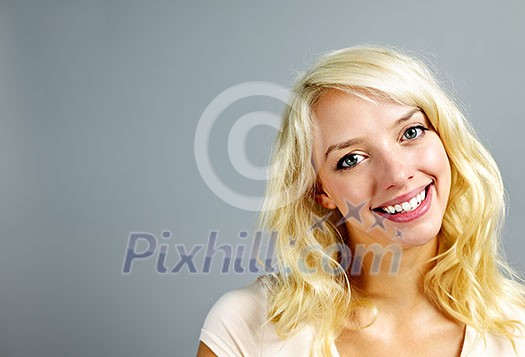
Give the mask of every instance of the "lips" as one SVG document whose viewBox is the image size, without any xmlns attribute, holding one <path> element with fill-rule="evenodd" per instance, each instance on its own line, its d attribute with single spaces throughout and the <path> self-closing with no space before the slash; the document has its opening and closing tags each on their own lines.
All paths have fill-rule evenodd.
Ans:
<svg viewBox="0 0 525 357">
<path fill-rule="evenodd" d="M 411 191 L 406 194 L 399 196 L 392 200 L 388 201 L 373 209 L 374 212 L 387 219 L 392 221 L 402 223 L 411 221 L 418 218 L 427 212 L 430 207 L 432 199 L 432 191 L 433 183 L 431 183 L 426 186 L 423 186 Z M 403 203 L 407 203 L 419 194 L 424 190 L 424 199 L 421 200 L 414 209 L 406 210 L 406 204 L 400 212 L 390 213 L 385 212 L 385 207 L 394 207 Z"/>
</svg>

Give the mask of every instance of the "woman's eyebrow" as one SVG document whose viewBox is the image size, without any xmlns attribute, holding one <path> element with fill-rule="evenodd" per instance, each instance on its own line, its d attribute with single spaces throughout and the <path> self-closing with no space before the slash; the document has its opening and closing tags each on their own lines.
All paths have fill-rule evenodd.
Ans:
<svg viewBox="0 0 525 357">
<path fill-rule="evenodd" d="M 344 149 L 353 145 L 359 144 L 363 142 L 363 138 L 354 138 L 329 146 L 325 154 L 325 160 L 331 151 Z M 404 115 L 395 121 L 391 127 L 391 129 L 395 128 L 400 124 L 410 119 L 416 112 L 421 112 L 421 108 L 413 108 L 413 109 L 404 114 Z"/>
<path fill-rule="evenodd" d="M 363 142 L 363 138 L 353 138 L 340 143 L 335 144 L 330 146 L 327 150 L 325 154 L 325 159 L 326 159 L 330 152 L 336 150 L 341 150 L 345 148 L 349 147 L 353 145 L 359 144 Z"/>
<path fill-rule="evenodd" d="M 391 129 L 395 128 L 396 127 L 401 123 L 410 119 L 415 113 L 420 112 L 421 112 L 421 109 L 419 108 L 413 108 L 413 109 L 404 114 L 403 116 L 398 119 L 392 124 Z"/>
</svg>

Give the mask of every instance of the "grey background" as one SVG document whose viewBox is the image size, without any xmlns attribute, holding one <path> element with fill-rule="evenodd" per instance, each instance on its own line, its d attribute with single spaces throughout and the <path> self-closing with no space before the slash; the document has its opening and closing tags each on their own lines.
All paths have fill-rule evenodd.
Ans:
<svg viewBox="0 0 525 357">
<path fill-rule="evenodd" d="M 420 53 L 433 62 L 462 105 L 484 143 L 491 149 L 503 173 L 509 197 L 509 213 L 503 241 L 512 266 L 523 272 L 525 265 L 520 209 L 525 206 L 523 125 L 525 34 L 524 7 L 519 1 L 403 1 L 289 2 L 265 1 L 3 1 L 0 5 L 0 356 L 189 356 L 195 353 L 201 324 L 211 304 L 224 292 L 251 281 L 257 274 L 221 273 L 221 256 L 217 253 L 210 274 L 190 274 L 186 265 L 179 274 L 156 274 L 156 257 L 135 262 L 130 275 L 120 273 L 130 232 L 149 232 L 159 239 L 164 229 L 173 232 L 165 264 L 172 267 L 180 260 L 173 244 L 184 244 L 188 252 L 194 244 L 205 244 L 210 230 L 218 230 L 220 243 L 240 244 L 239 231 L 247 231 L 252 238 L 256 213 L 234 208 L 215 195 L 205 184 L 196 167 L 193 143 L 197 123 L 206 106 L 220 93 L 234 84 L 250 81 L 270 81 L 289 88 L 297 72 L 306 69 L 318 55 L 326 51 L 362 43 L 394 45 Z M 228 159 L 226 142 L 229 129 L 241 115 L 261 109 L 279 113 L 283 103 L 267 97 L 249 97 L 233 103 L 218 118 L 212 130 L 209 153 L 218 176 L 234 190 L 260 196 L 265 182 L 246 179 L 237 173 Z M 255 163 L 263 166 L 276 130 L 260 125 L 249 132 L 245 153 Z M 198 268 L 202 268 L 202 251 L 194 258 Z"/>
</svg>

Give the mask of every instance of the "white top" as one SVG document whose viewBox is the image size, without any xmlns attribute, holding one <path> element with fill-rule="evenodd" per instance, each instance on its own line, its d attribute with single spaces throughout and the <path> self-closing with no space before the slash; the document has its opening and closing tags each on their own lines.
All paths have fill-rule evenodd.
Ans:
<svg viewBox="0 0 525 357">
<path fill-rule="evenodd" d="M 266 323 L 267 317 L 267 292 L 265 276 L 261 276 L 249 285 L 226 293 L 217 301 L 209 312 L 201 330 L 200 338 L 218 357 L 247 356 L 251 357 L 276 356 L 309 356 L 313 338 L 313 327 L 305 325 L 290 338 L 283 340 L 278 337 L 274 325 L 270 322 Z M 462 350 L 461 357 L 499 357 L 516 356 L 511 343 L 505 338 L 496 336 L 491 334 L 486 337 L 486 346 L 473 327 L 467 326 Z M 517 356 L 525 356 L 525 339 L 518 339 L 516 343 Z M 336 347 L 332 344 L 332 356 L 339 357 Z M 523 320 L 524 314 L 520 312 L 520 316 L 511 316 L 514 318 Z"/>
</svg>

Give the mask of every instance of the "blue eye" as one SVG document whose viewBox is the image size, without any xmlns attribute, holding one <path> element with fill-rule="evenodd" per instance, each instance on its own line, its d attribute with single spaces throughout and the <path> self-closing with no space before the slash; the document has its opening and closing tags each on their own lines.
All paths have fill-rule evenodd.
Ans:
<svg viewBox="0 0 525 357">
<path fill-rule="evenodd" d="M 417 138 L 423 134 L 424 132 L 428 130 L 429 129 L 421 125 L 417 125 L 419 126 L 414 126 L 409 128 L 404 132 L 403 137 L 404 139 L 409 140 L 413 140 Z"/>
<path fill-rule="evenodd" d="M 343 157 L 338 161 L 337 165 L 337 169 L 346 169 L 354 167 L 356 165 L 364 159 L 365 158 L 361 155 L 357 154 L 348 154 Z"/>
</svg>

